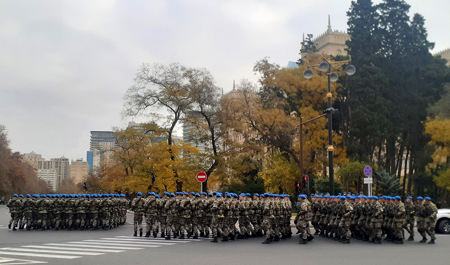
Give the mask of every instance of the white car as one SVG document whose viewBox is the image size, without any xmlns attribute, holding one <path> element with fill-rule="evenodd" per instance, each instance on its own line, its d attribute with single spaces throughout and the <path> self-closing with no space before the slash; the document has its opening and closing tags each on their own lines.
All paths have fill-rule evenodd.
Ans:
<svg viewBox="0 0 450 265">
<path fill-rule="evenodd" d="M 445 234 L 450 234 L 450 209 L 438 209 L 436 224 L 436 232 L 437 232 Z"/>
</svg>

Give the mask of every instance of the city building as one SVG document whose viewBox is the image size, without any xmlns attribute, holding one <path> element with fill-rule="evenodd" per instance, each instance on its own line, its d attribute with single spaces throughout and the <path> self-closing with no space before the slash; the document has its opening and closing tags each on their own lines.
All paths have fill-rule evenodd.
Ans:
<svg viewBox="0 0 450 265">
<path fill-rule="evenodd" d="M 43 169 L 55 169 L 57 173 L 56 187 L 60 187 L 59 186 L 64 179 L 68 179 L 70 177 L 69 172 L 69 159 L 64 157 L 58 158 L 53 158 L 49 161 L 38 161 L 38 170 Z"/>
<path fill-rule="evenodd" d="M 115 145 L 115 141 L 114 132 L 112 131 L 91 131 L 90 144 L 90 150 L 92 151 L 101 147 L 100 145 L 103 143 L 111 143 L 114 147 Z"/>
<path fill-rule="evenodd" d="M 312 40 L 316 46 L 317 50 L 317 53 L 330 55 L 337 56 L 337 55 L 346 56 L 347 54 L 346 47 L 347 49 L 346 41 L 352 37 L 344 31 L 332 30 L 330 16 L 328 16 L 328 26 L 327 31 L 319 35 L 319 36 Z M 305 58 L 306 54 L 302 52 L 302 58 Z M 303 41 L 305 41 L 304 34 L 303 36 Z"/>
<path fill-rule="evenodd" d="M 90 152 L 87 153 L 87 160 L 90 168 L 92 169 L 101 167 L 104 164 L 112 161 L 112 157 L 114 152 L 113 150 L 118 147 L 116 143 L 113 131 L 91 131 L 90 148 Z"/>
<path fill-rule="evenodd" d="M 93 168 L 93 151 L 87 151 L 87 155 L 86 160 L 87 161 L 89 165 L 89 169 L 92 170 Z"/>
<path fill-rule="evenodd" d="M 444 50 L 440 52 L 439 52 L 436 54 L 434 55 L 440 55 L 441 57 L 442 58 L 447 60 L 447 65 L 450 66 L 450 48 L 448 48 Z"/>
<path fill-rule="evenodd" d="M 70 177 L 74 182 L 75 184 L 83 182 L 88 177 L 89 171 L 89 163 L 85 161 L 82 160 L 84 159 L 77 159 L 76 161 L 72 161 L 71 165 L 69 166 L 70 172 Z"/>
<path fill-rule="evenodd" d="M 182 128 L 183 136 L 182 138 L 183 142 L 191 144 L 193 146 L 197 147 L 201 153 L 204 153 L 208 151 L 209 143 L 210 142 L 201 141 L 201 136 L 198 131 L 197 126 L 185 119 L 182 124 Z M 202 121 L 204 119 L 201 119 L 200 114 L 198 114 L 193 112 L 189 112 L 186 114 L 192 117 L 197 118 Z"/>
<path fill-rule="evenodd" d="M 38 177 L 43 180 L 47 183 L 49 187 L 51 187 L 53 191 L 57 191 L 55 190 L 59 187 L 59 183 L 58 178 L 59 180 L 58 174 L 58 170 L 55 168 L 48 168 L 46 169 L 38 169 Z M 45 162 L 49 162 L 51 161 L 47 161 Z"/>
<path fill-rule="evenodd" d="M 32 152 L 23 154 L 23 160 L 33 166 L 36 170 L 40 167 L 38 167 L 38 162 L 41 161 L 45 161 L 45 160 L 41 155 L 36 153 L 33 150 Z"/>
</svg>

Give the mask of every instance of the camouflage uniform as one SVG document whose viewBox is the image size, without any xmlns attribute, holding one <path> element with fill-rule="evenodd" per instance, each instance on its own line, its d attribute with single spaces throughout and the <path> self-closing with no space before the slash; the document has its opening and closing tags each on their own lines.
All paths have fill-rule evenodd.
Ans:
<svg viewBox="0 0 450 265">
<path fill-rule="evenodd" d="M 145 200 L 140 196 L 139 196 L 133 200 L 131 206 L 131 210 L 135 211 L 134 212 L 134 218 L 133 222 L 134 228 L 134 236 L 137 236 L 137 231 L 139 228 L 140 236 L 142 237 L 143 228 L 142 227 L 143 216 L 144 210 L 144 206 Z"/>
<path fill-rule="evenodd" d="M 310 234 L 309 229 L 309 218 L 311 210 L 311 204 L 306 198 L 302 200 L 298 206 L 298 210 L 297 215 L 295 220 L 297 228 L 300 232 L 300 243 L 305 245 L 308 241 L 308 235 Z"/>
<path fill-rule="evenodd" d="M 26 226 L 28 231 L 29 230 L 30 230 L 32 226 L 33 220 L 33 210 L 35 203 L 36 202 L 32 199 L 30 198 L 26 198 L 23 204 L 24 219 L 24 223 Z"/>
<path fill-rule="evenodd" d="M 406 202 L 404 203 L 406 212 L 405 224 L 404 222 L 403 227 L 410 235 L 410 236 L 408 240 L 411 241 L 414 239 L 414 227 L 415 217 L 414 219 L 415 213 L 415 206 L 414 202 L 410 201 L 412 202 Z"/>
<path fill-rule="evenodd" d="M 341 231 L 340 235 L 341 233 L 342 238 L 346 238 L 341 242 L 346 243 L 350 243 L 351 233 L 350 228 L 352 217 L 353 211 L 354 211 L 353 207 L 350 202 L 346 201 L 344 201 L 342 205 L 343 212 L 342 217 L 338 226 Z"/>
<path fill-rule="evenodd" d="M 7 204 L 7 206 L 9 209 L 10 214 L 11 218 L 8 227 L 9 228 L 13 227 L 13 230 L 16 230 L 16 226 L 18 225 L 20 212 L 22 211 L 22 204 L 21 200 L 17 197 L 13 197 Z"/>
<path fill-rule="evenodd" d="M 434 240 L 436 240 L 435 233 L 436 216 L 438 210 L 435 204 L 430 201 L 429 203 L 425 203 L 425 223 L 424 228 L 427 234 L 429 235 L 431 239 L 430 243 L 434 243 Z"/>
</svg>

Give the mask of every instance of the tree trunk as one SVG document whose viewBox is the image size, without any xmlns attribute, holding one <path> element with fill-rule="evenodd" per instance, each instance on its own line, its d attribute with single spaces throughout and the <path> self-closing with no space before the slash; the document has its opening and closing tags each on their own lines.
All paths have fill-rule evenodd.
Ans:
<svg viewBox="0 0 450 265">
<path fill-rule="evenodd" d="M 410 151 L 410 147 L 408 146 L 406 153 L 404 169 L 404 173 L 402 187 L 402 195 L 404 198 L 405 194 L 406 182 L 407 176 L 408 160 Z"/>
</svg>

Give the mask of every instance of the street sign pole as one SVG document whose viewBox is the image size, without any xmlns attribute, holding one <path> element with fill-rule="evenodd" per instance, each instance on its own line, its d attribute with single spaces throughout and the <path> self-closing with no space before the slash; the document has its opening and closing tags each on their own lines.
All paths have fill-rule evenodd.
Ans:
<svg viewBox="0 0 450 265">
<path fill-rule="evenodd" d="M 364 184 L 367 184 L 368 186 L 368 196 L 372 196 L 372 182 L 373 184 L 372 171 L 373 171 L 371 166 L 367 165 L 364 169 Z"/>
</svg>

